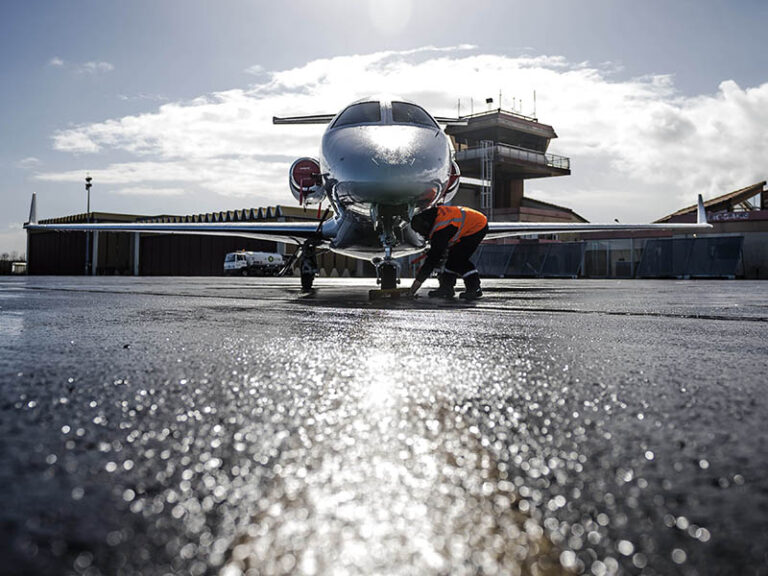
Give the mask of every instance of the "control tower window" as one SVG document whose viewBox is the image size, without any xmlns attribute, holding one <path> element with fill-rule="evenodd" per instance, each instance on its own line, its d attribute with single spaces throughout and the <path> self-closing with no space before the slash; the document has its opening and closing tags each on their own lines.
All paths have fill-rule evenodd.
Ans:
<svg viewBox="0 0 768 576">
<path fill-rule="evenodd" d="M 376 101 L 374 102 L 365 102 L 351 105 L 340 114 L 333 126 L 334 128 L 344 126 L 369 123 L 379 123 L 381 120 L 380 103 Z"/>
<path fill-rule="evenodd" d="M 393 122 L 400 123 L 414 124 L 434 128 L 438 127 L 428 113 L 418 106 L 412 104 L 401 102 L 392 102 L 392 112 Z"/>
</svg>

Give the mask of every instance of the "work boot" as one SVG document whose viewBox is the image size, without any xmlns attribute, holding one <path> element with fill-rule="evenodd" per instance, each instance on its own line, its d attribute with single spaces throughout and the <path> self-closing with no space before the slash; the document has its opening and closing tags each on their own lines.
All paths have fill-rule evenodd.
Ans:
<svg viewBox="0 0 768 576">
<path fill-rule="evenodd" d="M 439 288 L 428 292 L 428 296 L 431 298 L 443 298 L 450 299 L 454 297 L 455 293 L 454 288 L 457 278 L 455 274 L 444 272 L 438 275 Z"/>
<path fill-rule="evenodd" d="M 459 298 L 469 301 L 479 299 L 483 294 L 480 285 L 480 277 L 478 272 L 474 272 L 464 278 L 465 290 L 464 292 L 460 293 Z"/>
</svg>

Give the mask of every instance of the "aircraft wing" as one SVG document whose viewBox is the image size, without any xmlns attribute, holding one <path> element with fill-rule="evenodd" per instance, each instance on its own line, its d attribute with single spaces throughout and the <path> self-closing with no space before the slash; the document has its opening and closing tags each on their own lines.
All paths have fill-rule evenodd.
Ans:
<svg viewBox="0 0 768 576">
<path fill-rule="evenodd" d="M 288 117 L 273 117 L 273 124 L 277 125 L 280 124 L 328 124 L 337 114 L 314 114 L 316 115 L 311 115 Z"/>
<path fill-rule="evenodd" d="M 33 231 L 78 231 L 129 232 L 167 234 L 180 234 L 234 236 L 301 245 L 308 238 L 315 236 L 318 231 L 318 223 L 290 222 L 286 223 L 272 222 L 267 223 L 247 222 L 225 222 L 220 223 L 104 223 L 82 224 L 48 224 L 26 223 L 23 228 Z"/>
<path fill-rule="evenodd" d="M 273 116 L 273 124 L 277 125 L 328 124 L 335 118 L 336 114 L 317 114 L 310 115 L 287 117 L 281 117 Z M 440 124 L 445 125 L 455 125 L 464 126 L 468 125 L 468 120 L 460 118 L 446 117 L 437 116 L 433 118 Z"/>
<path fill-rule="evenodd" d="M 485 238 L 487 240 L 516 236 L 564 233 L 577 233 L 607 231 L 642 231 L 647 230 L 660 231 L 677 231 L 681 233 L 692 233 L 712 228 L 712 225 L 707 222 L 706 213 L 701 195 L 698 195 L 697 223 L 665 223 L 643 224 L 603 223 L 510 222 L 489 222 L 489 231 Z"/>
<path fill-rule="evenodd" d="M 142 222 L 122 223 L 85 223 L 79 224 L 55 223 L 41 224 L 37 222 L 36 211 L 36 198 L 33 194 L 29 220 L 23 228 L 33 231 L 72 231 L 81 232 L 90 231 L 150 233 L 234 236 L 302 245 L 307 238 L 318 237 L 321 241 L 332 239 L 323 234 L 323 229 L 331 220 L 327 220 L 321 225 L 317 222 L 215 222 L 211 223 L 195 222 L 173 223 Z"/>
<path fill-rule="evenodd" d="M 444 125 L 467 126 L 468 124 L 468 120 L 464 118 L 445 117 L 439 116 L 434 116 L 434 119 L 440 124 Z"/>
</svg>

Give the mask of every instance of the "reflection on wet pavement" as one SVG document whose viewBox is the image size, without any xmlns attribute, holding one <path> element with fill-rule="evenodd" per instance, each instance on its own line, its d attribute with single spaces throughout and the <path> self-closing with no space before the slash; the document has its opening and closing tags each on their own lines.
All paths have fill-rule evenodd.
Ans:
<svg viewBox="0 0 768 576">
<path fill-rule="evenodd" d="M 260 498 L 258 510 L 235 542 L 223 574 L 238 574 L 250 570 L 267 574 L 294 573 L 374 574 L 383 573 L 476 573 L 479 568 L 486 574 L 561 574 L 558 554 L 536 520 L 520 512 L 518 489 L 484 444 L 481 433 L 441 389 L 431 390 L 430 381 L 447 381 L 454 367 L 440 358 L 425 362 L 416 349 L 399 353 L 382 351 L 394 347 L 386 340 L 396 334 L 356 334 L 353 341 L 366 343 L 342 348 L 344 355 L 314 359 L 318 367 L 327 363 L 350 366 L 335 378 L 324 378 L 322 402 L 285 442 L 273 471 L 270 490 Z M 426 375 L 427 384 L 413 377 Z M 409 375 L 404 380 L 393 375 Z"/>
<path fill-rule="evenodd" d="M 767 406 L 760 392 L 768 356 L 763 292 L 741 297 L 738 284 L 709 283 L 710 298 L 690 307 L 690 288 L 659 282 L 656 296 L 615 283 L 548 282 L 544 289 L 512 282 L 492 284 L 489 298 L 476 306 L 440 306 L 426 302 L 369 305 L 362 297 L 369 286 L 339 281 L 307 299 L 277 283 L 207 281 L 103 279 L 96 286 L 41 279 L 33 285 L 4 284 L 0 291 L 22 296 L 0 299 L 0 318 L 24 316 L 24 325 L 0 340 L 0 479 L 12 504 L 0 515 L 4 555 L 19 572 L 103 574 L 495 574 L 738 573 L 765 564 L 768 459 L 761 449 Z"/>
</svg>

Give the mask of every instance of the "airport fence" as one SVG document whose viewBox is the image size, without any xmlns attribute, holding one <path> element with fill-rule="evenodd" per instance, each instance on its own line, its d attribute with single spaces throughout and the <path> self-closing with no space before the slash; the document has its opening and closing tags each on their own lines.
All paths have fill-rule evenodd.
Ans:
<svg viewBox="0 0 768 576">
<path fill-rule="evenodd" d="M 658 239 L 648 240 L 643 251 L 643 256 L 635 275 L 640 278 L 734 278 L 739 274 L 742 257 L 743 235 L 734 237 L 713 237 Z"/>
<path fill-rule="evenodd" d="M 490 277 L 548 277 L 573 278 L 577 277 L 582 266 L 584 242 L 570 242 L 568 243 L 526 243 L 501 245 L 497 244 L 481 245 L 476 254 L 474 260 L 475 264 L 482 275 Z"/>
<path fill-rule="evenodd" d="M 523 242 L 515 244 L 495 244 L 481 245 L 473 259 L 481 275 L 488 277 L 617 278 L 733 278 L 744 275 L 742 252 L 744 236 L 704 236 L 695 238 L 618 239 L 572 242 Z"/>
</svg>

